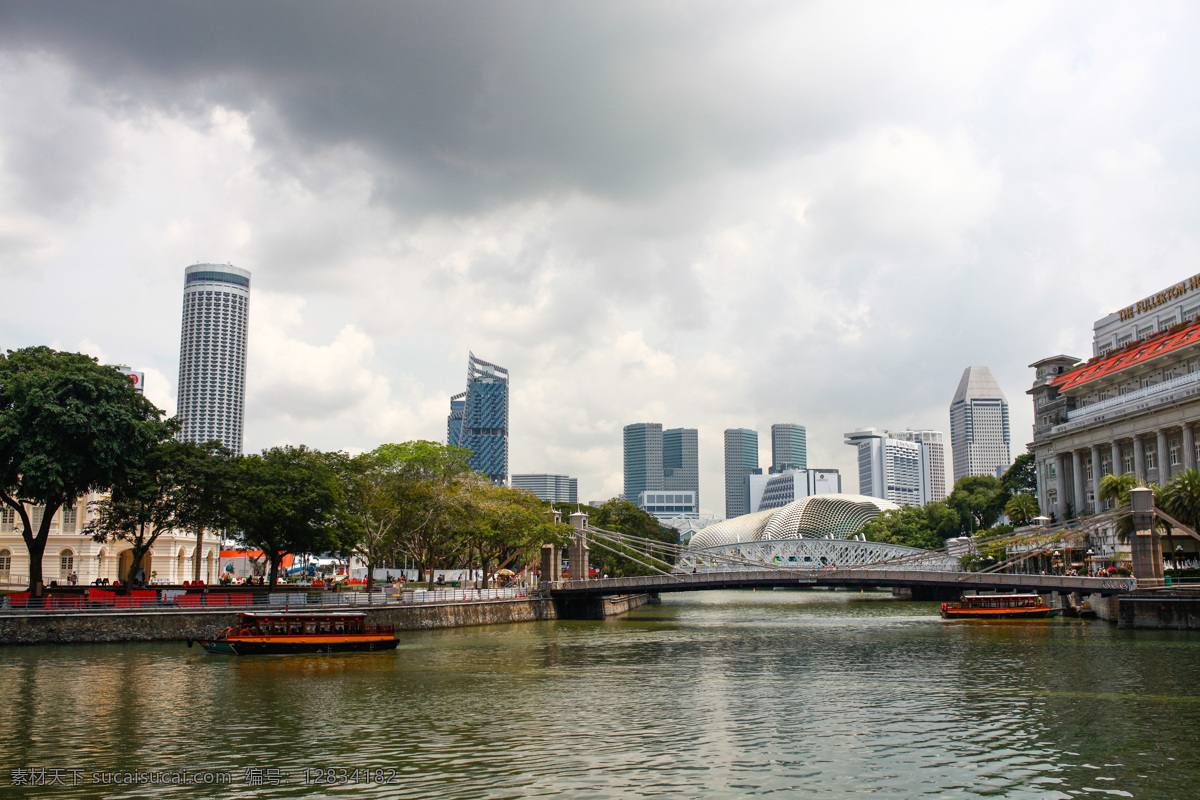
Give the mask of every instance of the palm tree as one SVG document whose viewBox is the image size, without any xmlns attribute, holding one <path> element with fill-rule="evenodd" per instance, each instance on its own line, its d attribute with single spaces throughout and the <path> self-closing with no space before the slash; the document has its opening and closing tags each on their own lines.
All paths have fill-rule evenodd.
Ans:
<svg viewBox="0 0 1200 800">
<path fill-rule="evenodd" d="M 1162 506 L 1166 512 L 1185 525 L 1195 530 L 1200 526 L 1200 471 L 1193 469 L 1181 471 L 1171 478 L 1167 485 L 1162 502 Z M 1169 536 L 1168 543 L 1171 559 L 1175 555 L 1172 541 Z"/>
<path fill-rule="evenodd" d="M 1020 493 L 1011 498 L 1005 506 L 1004 512 L 1015 525 L 1024 525 L 1041 513 L 1036 499 L 1029 493 Z"/>
<path fill-rule="evenodd" d="M 1130 491 L 1140 485 L 1137 479 L 1131 472 L 1121 475 L 1107 475 L 1102 478 L 1099 485 L 1099 501 L 1113 501 L 1115 506 L 1119 507 L 1130 505 Z M 1126 513 L 1117 519 L 1116 528 L 1119 541 L 1127 541 L 1133 530 L 1132 514 Z"/>
</svg>

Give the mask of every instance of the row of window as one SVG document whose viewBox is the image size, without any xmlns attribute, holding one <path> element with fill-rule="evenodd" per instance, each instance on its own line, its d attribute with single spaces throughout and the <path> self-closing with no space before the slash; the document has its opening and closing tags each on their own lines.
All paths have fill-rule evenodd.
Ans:
<svg viewBox="0 0 1200 800">
<path fill-rule="evenodd" d="M 68 549 L 64 549 L 59 553 L 60 571 L 60 579 L 65 580 L 74 572 L 74 562 L 75 556 L 74 552 Z M 6 548 L 0 548 L 0 578 L 8 579 L 10 575 L 12 564 L 12 552 Z"/>
</svg>

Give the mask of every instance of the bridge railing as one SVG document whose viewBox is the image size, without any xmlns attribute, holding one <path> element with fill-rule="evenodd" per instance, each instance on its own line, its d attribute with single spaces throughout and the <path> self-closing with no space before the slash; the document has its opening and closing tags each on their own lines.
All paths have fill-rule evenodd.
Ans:
<svg viewBox="0 0 1200 800">
<path fill-rule="evenodd" d="M 1136 589 L 1136 582 L 1129 578 L 1108 577 L 1056 576 L 928 570 L 872 568 L 825 568 L 812 570 L 782 569 L 710 570 L 692 573 L 680 572 L 665 574 L 553 582 L 546 585 L 550 591 L 572 591 L 628 593 L 634 591 L 672 591 L 685 590 L 690 586 L 702 587 L 730 583 L 773 585 L 835 584 L 840 583 L 852 584 L 960 586 L 965 590 L 985 587 L 1008 588 L 1034 588 L 1040 591 L 1095 593 L 1117 593 Z"/>
</svg>

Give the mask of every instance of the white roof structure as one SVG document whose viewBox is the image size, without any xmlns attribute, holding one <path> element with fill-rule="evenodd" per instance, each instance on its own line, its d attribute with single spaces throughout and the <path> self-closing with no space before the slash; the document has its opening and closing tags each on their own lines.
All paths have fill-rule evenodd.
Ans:
<svg viewBox="0 0 1200 800">
<path fill-rule="evenodd" d="M 887 500 L 855 494 L 821 494 L 801 498 L 781 508 L 744 515 L 708 527 L 692 536 L 690 547 L 695 549 L 769 540 L 800 539 L 849 539 L 865 524 L 887 510 L 898 510 L 900 506 Z"/>
</svg>

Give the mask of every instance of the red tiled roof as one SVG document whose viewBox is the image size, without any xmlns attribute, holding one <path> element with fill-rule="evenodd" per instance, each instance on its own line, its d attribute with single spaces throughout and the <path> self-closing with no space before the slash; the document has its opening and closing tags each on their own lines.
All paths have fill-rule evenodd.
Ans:
<svg viewBox="0 0 1200 800">
<path fill-rule="evenodd" d="M 1156 357 L 1200 341 L 1200 318 L 1182 327 L 1170 329 L 1112 352 L 1100 358 L 1095 358 L 1055 379 L 1051 384 L 1060 392 L 1078 387 L 1096 379 L 1108 376 Z"/>
</svg>

